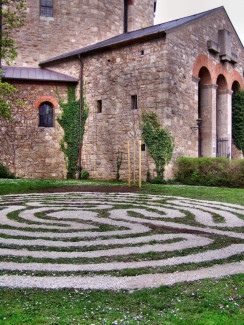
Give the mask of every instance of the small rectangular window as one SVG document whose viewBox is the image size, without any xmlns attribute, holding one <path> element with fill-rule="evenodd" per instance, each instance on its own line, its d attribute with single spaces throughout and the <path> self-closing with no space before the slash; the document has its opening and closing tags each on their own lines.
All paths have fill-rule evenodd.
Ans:
<svg viewBox="0 0 244 325">
<path fill-rule="evenodd" d="M 132 95 L 131 98 L 131 109 L 134 110 L 138 108 L 137 105 L 137 95 Z"/>
<path fill-rule="evenodd" d="M 47 17 L 53 17 L 53 0 L 40 0 L 40 16 Z"/>
<path fill-rule="evenodd" d="M 127 33 L 128 31 L 128 0 L 124 0 L 124 33 Z"/>
<path fill-rule="evenodd" d="M 97 100 L 97 113 L 102 113 L 102 100 Z"/>
<path fill-rule="evenodd" d="M 146 148 L 145 144 L 142 144 L 141 147 L 141 151 L 145 151 L 146 149 Z"/>
</svg>

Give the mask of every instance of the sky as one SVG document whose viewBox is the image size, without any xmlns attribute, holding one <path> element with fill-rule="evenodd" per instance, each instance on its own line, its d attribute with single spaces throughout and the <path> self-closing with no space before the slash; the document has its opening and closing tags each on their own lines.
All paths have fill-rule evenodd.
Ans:
<svg viewBox="0 0 244 325">
<path fill-rule="evenodd" d="M 222 6 L 224 6 L 231 21 L 239 37 L 244 45 L 244 0 L 157 0 L 157 8 L 155 18 L 155 24 L 158 24 L 187 16 L 205 11 Z"/>
</svg>

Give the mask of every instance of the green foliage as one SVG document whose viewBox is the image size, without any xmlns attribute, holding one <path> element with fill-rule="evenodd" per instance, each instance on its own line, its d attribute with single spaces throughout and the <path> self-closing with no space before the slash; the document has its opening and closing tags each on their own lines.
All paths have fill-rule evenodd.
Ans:
<svg viewBox="0 0 244 325">
<path fill-rule="evenodd" d="M 1 69 L 1 60 L 4 59 L 8 66 L 13 59 L 17 56 L 17 49 L 14 44 L 14 41 L 12 37 L 13 29 L 23 26 L 23 14 L 25 10 L 24 4 L 27 0 L 0 0 L 0 67 Z M 13 103 L 21 104 L 14 99 L 14 95 L 18 90 L 11 85 L 7 83 L 2 81 L 1 76 L 4 72 L 0 69 L 0 116 L 8 120 L 13 121 L 11 113 L 11 107 Z"/>
<path fill-rule="evenodd" d="M 116 165 L 117 169 L 116 176 L 116 180 L 119 180 L 120 178 L 120 170 L 123 158 L 123 153 L 118 150 L 117 154 Z"/>
<path fill-rule="evenodd" d="M 185 184 L 192 185 L 222 186 L 235 187 L 239 187 L 244 188 L 244 160 L 235 160 L 231 161 L 226 158 L 216 157 L 218 158 L 211 158 L 204 157 L 200 158 L 179 158 L 177 162 L 178 162 L 178 170 L 176 176 L 177 180 Z"/>
<path fill-rule="evenodd" d="M 244 90 L 240 91 L 239 91 L 235 94 L 233 94 L 232 105 L 233 110 L 232 113 L 232 133 L 233 141 L 237 148 L 242 151 L 243 155 L 244 153 Z"/>
<path fill-rule="evenodd" d="M 25 10 L 25 4 L 26 0 L 0 0 L 0 16 L 2 19 L 2 30 L 0 30 L 0 58 L 5 60 L 8 65 L 17 55 L 17 49 L 14 44 L 14 41 L 12 37 L 13 29 L 19 28 L 19 27 L 23 26 L 24 22 L 23 18 L 23 14 Z"/>
<path fill-rule="evenodd" d="M 86 170 L 85 170 L 82 172 L 81 179 L 86 180 L 89 178 L 89 172 Z"/>
<path fill-rule="evenodd" d="M 240 274 L 217 279 L 209 279 L 198 281 L 178 283 L 171 286 L 164 286 L 154 289 L 128 291 L 124 290 L 113 291 L 68 289 L 55 290 L 33 289 L 0 288 L 0 314 L 1 324 L 14 325 L 47 325 L 84 324 L 88 325 L 95 324 L 128 324 L 132 325 L 141 324 L 160 325 L 187 325 L 191 324 L 200 325 L 242 325 L 244 316 L 243 301 L 244 290 L 243 288 L 244 274 Z"/>
<path fill-rule="evenodd" d="M 68 100 L 65 104 L 59 97 L 59 103 L 62 110 L 61 118 L 57 118 L 58 123 L 60 124 L 64 131 L 64 135 L 63 139 L 61 143 L 61 148 L 67 160 L 67 178 L 72 179 L 76 178 L 77 167 L 79 152 L 79 133 L 80 125 L 79 127 L 80 102 L 75 97 L 75 87 L 73 86 L 68 88 Z M 83 96 L 82 101 L 82 111 L 81 136 L 81 140 L 83 143 L 83 139 L 84 129 L 85 123 L 88 116 L 88 108 L 85 102 L 85 98 Z"/>
<path fill-rule="evenodd" d="M 149 153 L 154 160 L 156 167 L 157 181 L 163 182 L 164 172 L 165 165 L 169 163 L 172 157 L 173 149 L 174 147 L 172 139 L 168 131 L 164 129 L 160 129 L 160 125 L 156 114 L 154 113 L 149 114 L 143 111 L 142 116 L 142 126 L 141 124 L 142 132 L 142 136 L 148 149 Z"/>
<path fill-rule="evenodd" d="M 0 178 L 6 178 L 13 179 L 15 178 L 14 174 L 9 172 L 7 168 L 4 164 L 0 162 Z"/>
<path fill-rule="evenodd" d="M 14 121 L 13 120 L 11 113 L 11 106 L 14 99 L 14 96 L 15 94 L 18 90 L 11 85 L 5 82 L 2 82 L 1 77 L 0 80 L 0 116 L 8 120 Z"/>
</svg>

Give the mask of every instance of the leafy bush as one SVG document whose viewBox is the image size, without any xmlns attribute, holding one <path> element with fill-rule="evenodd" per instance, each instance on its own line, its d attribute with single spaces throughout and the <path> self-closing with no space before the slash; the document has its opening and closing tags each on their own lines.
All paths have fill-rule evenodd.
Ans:
<svg viewBox="0 0 244 325">
<path fill-rule="evenodd" d="M 0 178 L 11 178 L 11 179 L 15 178 L 15 175 L 14 174 L 9 172 L 7 168 L 4 164 L 0 162 Z"/>
<path fill-rule="evenodd" d="M 232 131 L 232 135 L 234 143 L 238 149 L 242 151 L 243 155 L 244 153 L 244 90 L 243 90 L 233 94 L 232 101 L 232 107 L 233 111 L 232 116 L 232 126 L 233 130 Z"/>
<path fill-rule="evenodd" d="M 164 178 L 164 173 L 165 165 L 169 163 L 172 157 L 174 146 L 172 138 L 168 131 L 160 128 L 160 124 L 157 117 L 155 113 L 150 114 L 143 110 L 142 115 L 142 123 L 141 127 L 143 140 L 144 140 L 150 155 L 153 159 L 155 163 L 157 176 L 156 179 L 157 184 L 163 182 Z"/>
<path fill-rule="evenodd" d="M 85 180 L 88 179 L 89 175 L 89 172 L 85 170 L 82 172 L 81 179 Z"/>
<path fill-rule="evenodd" d="M 239 187 L 244 188 L 244 160 L 236 160 L 230 161 L 229 159 L 220 157 L 216 158 L 210 158 L 205 157 L 201 158 L 179 158 L 177 162 L 178 164 L 178 169 L 176 173 L 176 179 L 182 183 L 190 185 L 222 186 L 233 187 Z"/>
<path fill-rule="evenodd" d="M 65 157 L 67 165 L 67 179 L 76 179 L 78 161 L 79 153 L 79 132 L 81 132 L 81 142 L 83 142 L 83 138 L 85 125 L 86 120 L 88 116 L 88 106 L 86 105 L 85 96 L 83 96 L 82 101 L 82 108 L 83 106 L 81 117 L 81 128 L 80 125 L 80 99 L 76 100 L 75 90 L 75 86 L 70 86 L 68 89 L 68 99 L 67 104 L 63 102 L 58 92 L 57 93 L 59 99 L 59 103 L 62 110 L 61 117 L 56 118 L 58 122 L 64 130 L 64 135 L 60 145 Z"/>
</svg>

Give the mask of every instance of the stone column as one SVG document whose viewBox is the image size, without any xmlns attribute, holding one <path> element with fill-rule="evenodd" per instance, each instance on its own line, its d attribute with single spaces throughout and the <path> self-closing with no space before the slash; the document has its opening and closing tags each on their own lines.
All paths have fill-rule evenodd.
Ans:
<svg viewBox="0 0 244 325">
<path fill-rule="evenodd" d="M 226 148 L 223 153 L 222 148 L 220 152 L 219 150 L 219 155 L 222 156 L 231 157 L 231 150 L 232 128 L 232 93 L 234 93 L 230 90 L 224 89 L 226 90 L 218 90 L 217 95 L 217 131 L 218 143 L 222 142 L 222 145 L 225 141 L 226 142 L 225 146 Z"/>
<path fill-rule="evenodd" d="M 199 102 L 200 118 L 202 119 L 201 130 L 201 152 L 202 156 L 209 157 L 216 157 L 216 108 L 215 110 L 216 104 L 216 92 L 217 86 L 214 84 L 210 84 L 208 85 L 204 85 L 200 86 L 200 104 Z"/>
</svg>

